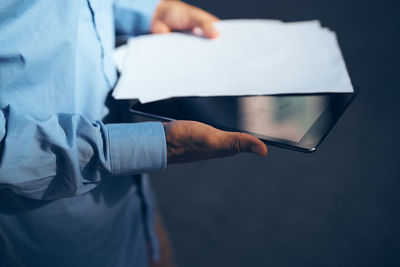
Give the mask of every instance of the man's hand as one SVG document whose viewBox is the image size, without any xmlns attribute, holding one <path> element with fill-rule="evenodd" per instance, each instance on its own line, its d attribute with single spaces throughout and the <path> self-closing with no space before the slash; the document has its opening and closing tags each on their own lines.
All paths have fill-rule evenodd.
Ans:
<svg viewBox="0 0 400 267">
<path fill-rule="evenodd" d="M 163 123 L 165 129 L 167 144 L 167 153 L 168 163 L 181 163 L 234 155 L 240 152 L 249 152 L 257 154 L 257 155 L 266 156 L 267 152 L 267 146 L 261 141 L 252 135 L 244 133 L 222 131 L 202 123 L 193 121 L 181 121 L 176 121 Z"/>
<path fill-rule="evenodd" d="M 219 19 L 203 10 L 177 0 L 165 0 L 161 1 L 155 13 L 152 23 L 152 33 L 168 33 L 172 31 L 178 31 L 193 30 L 197 28 L 201 29 L 204 36 L 208 38 L 214 38 L 218 37 L 218 33 L 212 24 Z"/>
</svg>

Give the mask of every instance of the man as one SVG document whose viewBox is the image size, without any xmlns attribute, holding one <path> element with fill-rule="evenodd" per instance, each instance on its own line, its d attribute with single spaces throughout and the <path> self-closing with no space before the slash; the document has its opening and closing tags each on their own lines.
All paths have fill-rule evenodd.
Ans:
<svg viewBox="0 0 400 267">
<path fill-rule="evenodd" d="M 189 30 L 199 27 L 206 37 L 215 38 L 218 34 L 212 25 L 216 18 L 202 10 L 178 1 L 136 0 L 8 0 L 0 2 L 0 247 L 0 266 L 148 266 L 148 259 L 158 260 L 159 245 L 154 230 L 154 208 L 147 180 L 137 175 L 144 173 L 163 170 L 168 164 L 232 155 L 242 151 L 265 155 L 268 149 L 261 141 L 250 135 L 220 131 L 198 122 L 180 121 L 165 124 L 157 123 L 106 124 L 101 121 L 108 111 L 104 104 L 106 96 L 116 83 L 117 75 L 113 62 L 114 34 L 134 35 L 146 32 L 165 33 L 175 30 Z"/>
</svg>

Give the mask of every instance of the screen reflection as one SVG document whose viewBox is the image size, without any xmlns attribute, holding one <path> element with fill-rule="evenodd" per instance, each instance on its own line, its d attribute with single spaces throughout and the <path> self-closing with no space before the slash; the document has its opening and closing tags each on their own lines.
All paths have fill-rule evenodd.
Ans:
<svg viewBox="0 0 400 267">
<path fill-rule="evenodd" d="M 239 128 L 246 131 L 260 134 L 278 139 L 283 139 L 298 143 L 326 108 L 326 99 L 322 96 L 286 96 L 274 97 L 256 96 L 254 97 L 244 97 L 238 100 L 239 120 Z"/>
</svg>

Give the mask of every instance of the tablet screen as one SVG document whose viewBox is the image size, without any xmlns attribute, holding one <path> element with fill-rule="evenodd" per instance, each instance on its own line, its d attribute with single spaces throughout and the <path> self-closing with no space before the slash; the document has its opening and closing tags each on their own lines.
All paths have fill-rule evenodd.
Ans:
<svg viewBox="0 0 400 267">
<path fill-rule="evenodd" d="M 221 129 L 239 131 L 251 133 L 268 142 L 282 146 L 311 151 L 315 149 L 351 101 L 355 94 L 318 94 L 316 95 L 288 95 L 266 96 L 220 97 L 198 97 L 176 98 L 145 104 L 138 103 L 132 107 L 133 112 L 144 115 L 151 115 L 149 117 L 190 120 L 195 120 L 209 124 Z"/>
</svg>

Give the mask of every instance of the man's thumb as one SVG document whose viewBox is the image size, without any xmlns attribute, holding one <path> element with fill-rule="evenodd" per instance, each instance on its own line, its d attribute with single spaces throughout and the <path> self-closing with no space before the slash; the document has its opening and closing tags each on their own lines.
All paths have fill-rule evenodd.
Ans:
<svg viewBox="0 0 400 267">
<path fill-rule="evenodd" d="M 266 156 L 268 151 L 267 147 L 262 141 L 255 137 L 249 134 L 245 133 L 234 133 L 236 134 L 236 138 L 235 149 L 237 152 L 248 152 L 256 154 L 262 156 Z"/>
</svg>

